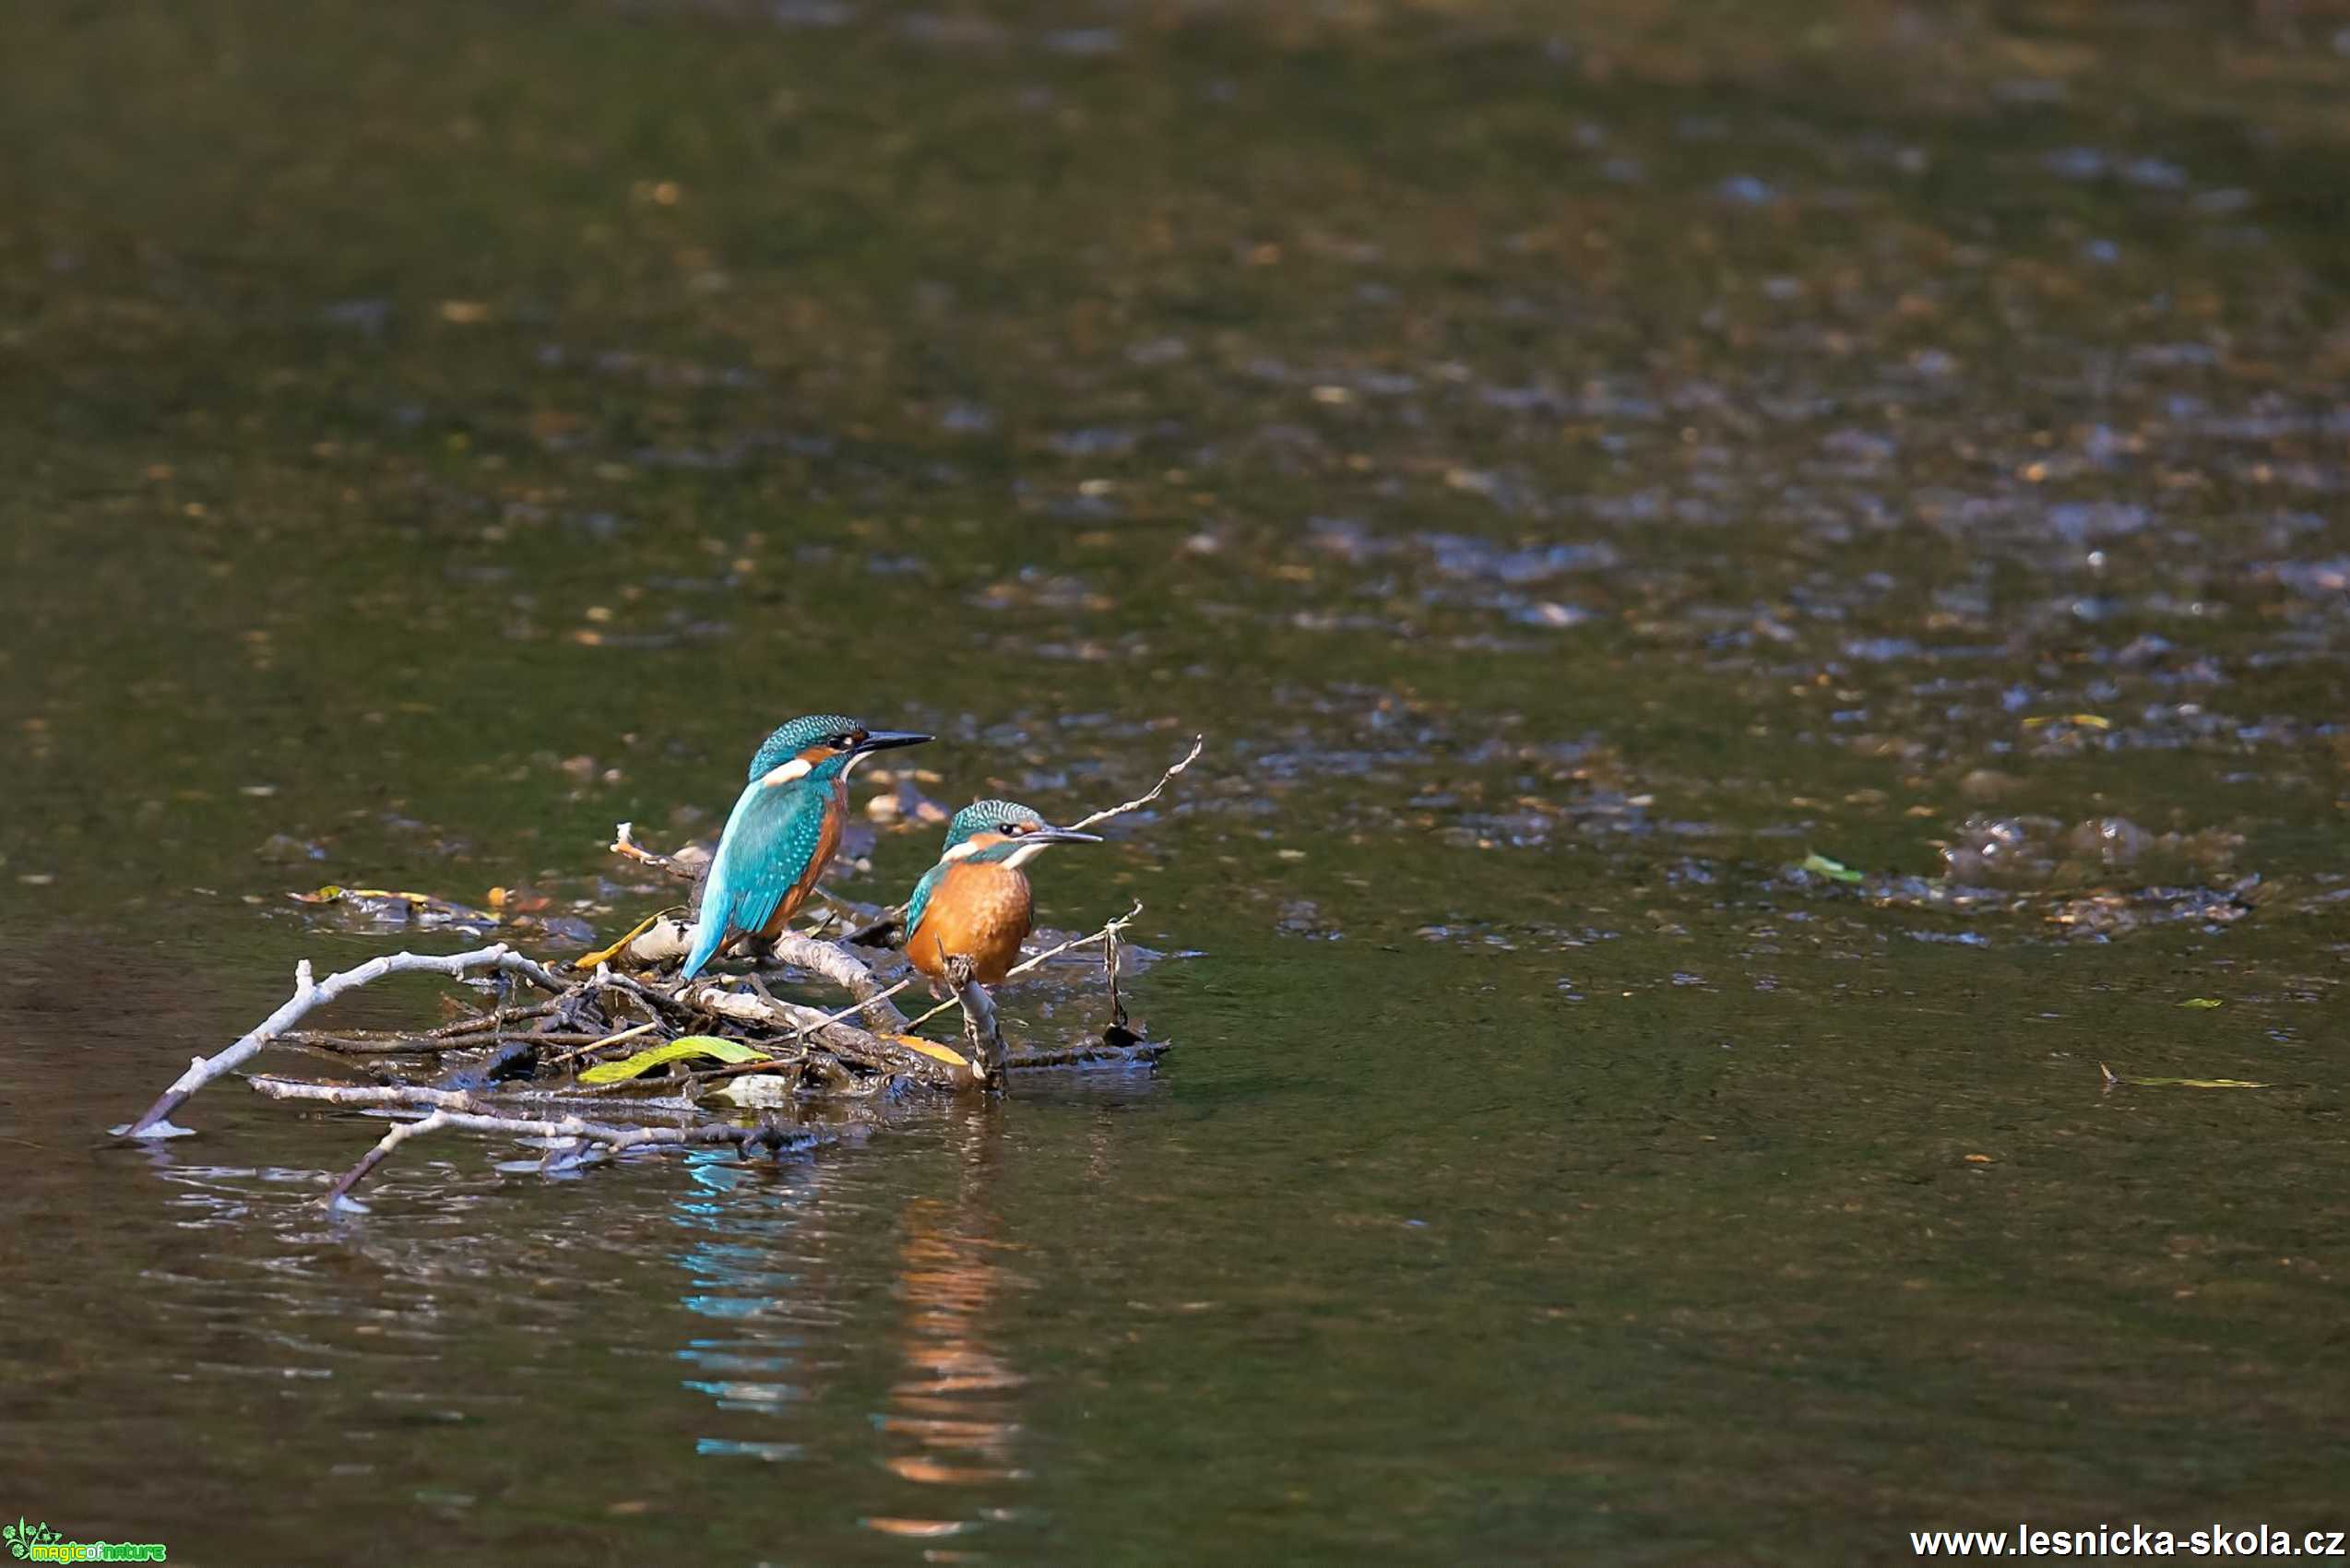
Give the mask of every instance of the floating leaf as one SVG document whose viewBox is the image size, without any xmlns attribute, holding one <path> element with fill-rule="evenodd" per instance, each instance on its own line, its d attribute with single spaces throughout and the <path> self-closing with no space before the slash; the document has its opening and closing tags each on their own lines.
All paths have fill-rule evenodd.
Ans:
<svg viewBox="0 0 2350 1568">
<path fill-rule="evenodd" d="M 2024 729 L 2034 729 L 2054 724 L 2067 724 L 2101 731 L 2109 731 L 2112 727 L 2112 720 L 2103 716 L 2084 712 L 2066 715 L 2028 718 L 2023 721 Z"/>
<path fill-rule="evenodd" d="M 1813 851 L 1800 864 L 1801 870 L 1841 883 L 1852 884 L 1863 881 L 1863 873 L 1839 861 Z"/>
<path fill-rule="evenodd" d="M 2221 1007 L 2224 1004 L 2220 999 L 2205 997 L 2196 997 L 2185 1000 L 2176 1004 L 2180 1008 L 2194 1009 L 2213 1009 Z"/>
<path fill-rule="evenodd" d="M 2142 1087 L 2175 1087 L 2211 1089 L 2256 1089 L 2273 1087 L 2265 1083 L 2247 1080 L 2118 1075 L 2101 1062 L 2100 1068 L 2106 1086 L 2125 1085 Z"/>
<path fill-rule="evenodd" d="M 599 1063 L 580 1073 L 579 1081 L 584 1084 L 615 1083 L 631 1079 L 654 1067 L 674 1060 L 708 1057 L 733 1063 L 762 1060 L 766 1053 L 742 1042 L 706 1036 L 693 1036 L 672 1040 L 613 1063 Z"/>
<path fill-rule="evenodd" d="M 610 945 L 574 959 L 574 968 L 583 971 L 592 971 L 600 965 L 612 962 L 635 940 L 657 925 L 663 917 L 664 911 L 647 917 Z"/>
<path fill-rule="evenodd" d="M 402 901 L 421 908 L 441 902 L 429 895 L 407 891 L 362 888 L 348 888 L 336 885 L 326 885 L 311 894 L 295 893 L 290 896 L 296 901 L 307 904 L 330 904 L 348 898 L 378 898 Z"/>
</svg>

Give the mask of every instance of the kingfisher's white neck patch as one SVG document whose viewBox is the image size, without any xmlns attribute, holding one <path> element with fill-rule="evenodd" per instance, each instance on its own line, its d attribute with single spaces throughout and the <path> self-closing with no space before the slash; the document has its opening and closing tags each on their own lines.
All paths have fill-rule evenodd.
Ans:
<svg viewBox="0 0 2350 1568">
<path fill-rule="evenodd" d="M 970 839 L 952 846 L 944 850 L 941 860 L 947 862 L 959 861 L 978 853 L 984 846 Z"/>
<path fill-rule="evenodd" d="M 813 765 L 804 757 L 795 757 L 782 764 L 762 776 L 760 782 L 763 787 L 772 788 L 791 782 L 805 777 L 812 771 Z"/>
</svg>

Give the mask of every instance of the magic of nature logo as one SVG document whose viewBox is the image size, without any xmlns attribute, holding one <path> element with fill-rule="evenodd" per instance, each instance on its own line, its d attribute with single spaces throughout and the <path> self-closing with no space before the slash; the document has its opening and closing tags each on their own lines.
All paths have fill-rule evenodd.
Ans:
<svg viewBox="0 0 2350 1568">
<path fill-rule="evenodd" d="M 0 1542 L 5 1542 L 12 1558 L 38 1562 L 167 1562 L 167 1548 L 160 1543 L 89 1542 L 65 1539 L 44 1522 L 29 1522 L 21 1516 L 15 1524 L 0 1527 Z"/>
</svg>

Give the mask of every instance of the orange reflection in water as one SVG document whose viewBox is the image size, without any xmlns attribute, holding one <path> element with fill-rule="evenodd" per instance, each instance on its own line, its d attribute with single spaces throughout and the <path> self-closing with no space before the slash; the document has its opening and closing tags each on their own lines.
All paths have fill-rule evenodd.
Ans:
<svg viewBox="0 0 2350 1568">
<path fill-rule="evenodd" d="M 1016 1398 L 1027 1380 L 1012 1367 L 992 1339 L 991 1317 L 1001 1298 L 1021 1282 L 1001 1261 L 1006 1245 L 994 1238 L 998 1220 L 988 1200 L 988 1172 L 995 1162 L 997 1134 L 976 1126 L 963 1152 L 963 1178 L 956 1199 L 918 1198 L 906 1204 L 896 1291 L 903 1309 L 896 1337 L 906 1373 L 892 1384 L 880 1427 L 891 1450 L 882 1463 L 902 1480 L 927 1486 L 991 1487 L 1025 1478 L 1015 1459 L 1020 1431 Z M 983 1517 L 1001 1516 L 1001 1505 L 976 1500 L 967 1518 L 871 1517 L 869 1527 L 899 1536 L 944 1536 L 975 1527 Z"/>
</svg>

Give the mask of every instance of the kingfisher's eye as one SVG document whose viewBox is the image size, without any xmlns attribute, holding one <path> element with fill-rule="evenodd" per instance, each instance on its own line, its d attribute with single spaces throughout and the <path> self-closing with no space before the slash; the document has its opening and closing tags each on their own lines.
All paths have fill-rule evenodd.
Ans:
<svg viewBox="0 0 2350 1568">
<path fill-rule="evenodd" d="M 834 749 L 844 751 L 852 750 L 863 738 L 862 734 L 850 731 L 835 737 L 831 742 Z"/>
<path fill-rule="evenodd" d="M 1005 825 L 1003 830 L 1007 836 L 1018 836 L 1027 833 L 1030 829 L 1029 825 L 1022 822 L 1013 822 Z"/>
</svg>

